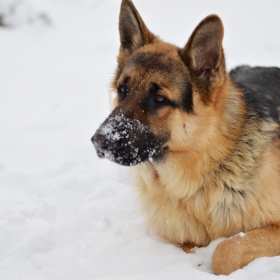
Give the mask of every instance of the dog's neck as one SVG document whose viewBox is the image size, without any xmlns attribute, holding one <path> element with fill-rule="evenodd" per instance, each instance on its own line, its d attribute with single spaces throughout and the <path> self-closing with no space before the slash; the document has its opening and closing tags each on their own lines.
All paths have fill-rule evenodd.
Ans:
<svg viewBox="0 0 280 280">
<path fill-rule="evenodd" d="M 267 124 L 256 127 L 254 122 L 252 122 L 249 113 L 244 106 L 244 101 L 242 96 L 236 87 L 227 79 L 228 96 L 224 105 L 223 116 L 223 122 L 219 124 L 221 133 L 216 135 L 216 139 L 213 140 L 207 151 L 199 152 L 171 152 L 163 162 L 150 162 L 139 165 L 139 168 L 142 178 L 146 183 L 147 187 L 151 194 L 156 195 L 165 195 L 175 201 L 189 199 L 204 189 L 215 188 L 226 189 L 235 192 L 241 193 L 246 191 L 243 187 L 245 181 L 251 179 L 246 175 L 251 173 L 251 169 L 255 167 L 256 158 L 262 153 L 262 148 L 269 138 L 270 133 L 275 128 Z M 260 134 L 260 130 L 266 131 L 266 133 Z M 244 119 L 244 114 L 248 115 Z"/>
</svg>

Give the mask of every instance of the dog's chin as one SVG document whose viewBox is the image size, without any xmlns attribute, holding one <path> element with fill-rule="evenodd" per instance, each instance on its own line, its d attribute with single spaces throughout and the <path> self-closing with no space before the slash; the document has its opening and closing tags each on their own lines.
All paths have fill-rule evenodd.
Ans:
<svg viewBox="0 0 280 280">
<path fill-rule="evenodd" d="M 120 165 L 124 166 L 133 167 L 131 166 L 136 166 L 144 162 L 146 162 L 149 160 L 142 160 L 137 158 L 135 159 L 129 159 L 118 157 L 112 162 L 114 162 Z"/>
<path fill-rule="evenodd" d="M 164 148 L 159 152 L 150 156 L 141 157 L 141 155 L 140 154 L 135 156 L 135 154 L 133 155 L 123 154 L 125 155 L 119 154 L 114 154 L 113 152 L 109 151 L 103 152 L 97 151 L 97 154 L 99 158 L 104 158 L 110 160 L 110 161 L 123 166 L 130 166 L 130 167 L 139 165 L 139 164 L 147 162 L 157 162 L 161 161 L 165 158 L 168 148 Z"/>
</svg>

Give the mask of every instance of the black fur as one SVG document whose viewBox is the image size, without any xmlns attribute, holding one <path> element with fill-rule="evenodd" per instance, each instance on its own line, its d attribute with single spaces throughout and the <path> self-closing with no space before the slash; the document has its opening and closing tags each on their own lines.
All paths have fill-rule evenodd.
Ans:
<svg viewBox="0 0 280 280">
<path fill-rule="evenodd" d="M 182 106 L 183 110 L 187 112 L 188 113 L 194 113 L 193 108 L 193 96 L 192 87 L 190 83 L 187 83 L 185 87 L 185 89 L 182 96 L 183 102 L 182 101 Z"/>
<path fill-rule="evenodd" d="M 127 166 L 132 166 L 147 161 L 157 161 L 164 157 L 166 151 L 163 146 L 167 139 L 167 135 L 160 137 L 156 137 L 149 128 L 150 127 L 144 125 L 138 120 L 129 118 L 123 115 L 121 111 L 116 108 L 100 127 L 92 138 L 92 141 L 96 149 L 98 157 L 107 158 L 116 163 Z"/>
<path fill-rule="evenodd" d="M 234 69 L 229 73 L 231 78 L 235 83 L 237 87 L 241 89 L 244 93 L 245 102 L 249 111 L 253 114 L 257 114 L 258 117 L 262 119 L 267 119 L 271 118 L 278 123 L 280 123 L 279 117 L 280 99 L 280 69 L 275 67 L 259 67 L 241 66 Z"/>
</svg>

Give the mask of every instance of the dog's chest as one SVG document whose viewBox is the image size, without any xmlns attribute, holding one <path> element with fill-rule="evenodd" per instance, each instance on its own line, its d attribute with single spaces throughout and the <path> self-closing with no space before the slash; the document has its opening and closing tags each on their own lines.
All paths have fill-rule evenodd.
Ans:
<svg viewBox="0 0 280 280">
<path fill-rule="evenodd" d="M 160 236 L 175 244 L 179 244 L 189 242 L 203 246 L 207 245 L 210 241 L 210 239 L 207 228 L 207 224 L 210 224 L 210 220 L 207 214 L 207 199 L 202 193 L 194 199 L 190 200 L 179 199 L 173 195 L 160 184 L 149 166 L 143 166 L 136 169 L 136 181 L 135 183 L 138 188 L 140 195 L 140 200 L 143 211 L 145 212 L 149 223 Z"/>
<path fill-rule="evenodd" d="M 188 242 L 203 246 L 207 245 L 210 241 L 209 235 L 205 226 L 205 221 L 207 224 L 207 214 L 202 219 L 197 216 L 198 212 L 203 211 L 203 205 L 200 210 L 201 211 L 196 211 L 194 205 L 187 205 L 183 202 L 173 200 L 169 198 L 156 198 L 148 195 L 145 197 L 141 197 L 145 209 L 148 220 L 151 225 L 159 235 L 173 243 L 177 244 L 181 244 Z"/>
<path fill-rule="evenodd" d="M 222 236 L 229 236 L 243 230 L 242 221 L 242 213 L 244 206 L 244 199 L 239 193 L 235 193 L 225 189 L 224 192 L 212 190 L 208 188 L 203 188 L 190 197 L 180 198 L 171 189 L 161 185 L 159 180 L 148 166 L 142 166 L 136 174 L 136 185 L 140 192 L 140 198 L 143 210 L 146 214 L 149 223 L 160 236 L 175 244 L 181 244 L 186 242 L 193 243 L 200 246 L 206 246 L 212 240 Z M 184 188 L 191 189 L 193 186 L 184 185 Z M 175 186 L 174 190 L 178 190 L 180 186 Z"/>
</svg>

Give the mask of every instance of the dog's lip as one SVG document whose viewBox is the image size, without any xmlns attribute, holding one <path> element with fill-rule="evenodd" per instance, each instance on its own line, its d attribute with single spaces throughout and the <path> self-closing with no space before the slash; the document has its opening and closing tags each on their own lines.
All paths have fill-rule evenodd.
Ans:
<svg viewBox="0 0 280 280">
<path fill-rule="evenodd" d="M 161 148 L 165 151 L 169 149 L 169 146 L 167 145 L 165 146 L 164 146 Z"/>
</svg>

